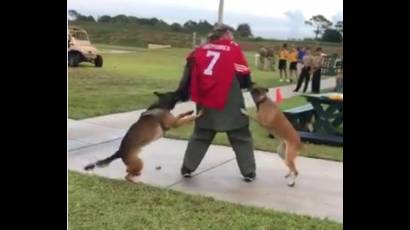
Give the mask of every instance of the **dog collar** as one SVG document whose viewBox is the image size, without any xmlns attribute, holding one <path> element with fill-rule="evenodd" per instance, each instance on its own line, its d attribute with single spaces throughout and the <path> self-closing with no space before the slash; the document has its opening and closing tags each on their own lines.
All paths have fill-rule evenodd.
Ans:
<svg viewBox="0 0 410 230">
<path fill-rule="evenodd" d="M 255 103 L 258 111 L 259 108 L 259 105 L 267 100 L 269 98 L 266 96 L 264 96 L 264 98 L 256 102 Z"/>
</svg>

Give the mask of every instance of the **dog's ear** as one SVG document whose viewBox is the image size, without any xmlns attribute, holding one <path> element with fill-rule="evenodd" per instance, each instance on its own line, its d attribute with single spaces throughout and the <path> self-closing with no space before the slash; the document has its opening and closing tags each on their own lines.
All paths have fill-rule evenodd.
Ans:
<svg viewBox="0 0 410 230">
<path fill-rule="evenodd" d="M 154 91 L 153 94 L 159 97 L 162 95 L 162 94 L 156 91 Z"/>
<path fill-rule="evenodd" d="M 247 89 L 248 91 L 252 91 L 252 90 L 256 84 L 255 82 L 251 82 L 250 81 L 249 86 Z"/>
<path fill-rule="evenodd" d="M 262 88 L 267 94 L 269 91 L 270 90 L 266 88 Z"/>
</svg>

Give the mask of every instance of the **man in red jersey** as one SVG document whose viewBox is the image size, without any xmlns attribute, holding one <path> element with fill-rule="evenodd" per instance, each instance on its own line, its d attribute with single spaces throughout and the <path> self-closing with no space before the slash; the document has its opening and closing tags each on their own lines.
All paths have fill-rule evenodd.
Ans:
<svg viewBox="0 0 410 230">
<path fill-rule="evenodd" d="M 197 106 L 197 111 L 203 109 L 205 113 L 195 121 L 194 132 L 191 137 L 186 150 L 181 172 L 184 177 L 190 177 L 192 172 L 198 167 L 214 137 L 217 132 L 226 132 L 232 147 L 236 155 L 237 162 L 241 173 L 244 177 L 245 181 L 250 182 L 255 178 L 255 162 L 253 150 L 253 142 L 249 127 L 249 121 L 248 117 L 241 114 L 240 109 L 245 107 L 241 89 L 250 87 L 251 78 L 247 62 L 239 45 L 233 41 L 233 28 L 225 25 L 221 25 L 216 27 L 212 34 L 209 37 L 209 42 L 197 48 L 188 56 L 186 66 L 183 77 L 180 84 L 179 90 L 182 100 L 187 101 L 190 95 L 192 101 L 196 102 Z"/>
</svg>

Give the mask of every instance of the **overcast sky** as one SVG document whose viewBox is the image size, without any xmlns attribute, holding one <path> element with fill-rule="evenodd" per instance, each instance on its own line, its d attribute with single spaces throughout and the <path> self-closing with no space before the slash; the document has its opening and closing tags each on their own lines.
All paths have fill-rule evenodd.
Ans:
<svg viewBox="0 0 410 230">
<path fill-rule="evenodd" d="M 267 38 L 275 38 L 284 39 L 295 38 L 314 37 L 312 28 L 304 24 L 304 21 L 309 19 L 313 15 L 321 14 L 333 22 L 343 20 L 343 0 L 225 0 L 223 22 L 235 27 L 241 23 L 248 23 L 251 27 L 254 36 L 259 36 Z M 144 17 L 155 17 L 163 20 L 169 23 L 177 22 L 182 24 L 188 20 L 206 20 L 213 25 L 217 20 L 219 0 L 68 0 L 68 9 L 73 9 L 84 15 L 90 15 L 97 17 L 105 14 L 113 16 L 119 14 L 124 14 L 129 16 Z"/>
</svg>

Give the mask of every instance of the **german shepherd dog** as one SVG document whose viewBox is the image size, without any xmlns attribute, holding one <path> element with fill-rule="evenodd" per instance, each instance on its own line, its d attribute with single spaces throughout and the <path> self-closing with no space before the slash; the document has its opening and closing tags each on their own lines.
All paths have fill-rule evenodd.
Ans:
<svg viewBox="0 0 410 230">
<path fill-rule="evenodd" d="M 194 111 L 193 110 L 180 114 L 175 117 L 170 111 L 174 108 L 179 99 L 178 92 L 169 92 L 163 93 L 153 92 L 158 97 L 158 101 L 151 105 L 146 111 L 142 113 L 138 121 L 131 126 L 124 137 L 118 150 L 112 155 L 107 158 L 85 166 L 84 170 L 91 170 L 97 167 L 104 167 L 109 165 L 115 159 L 121 158 L 127 169 L 127 174 L 125 179 L 131 182 L 135 182 L 131 179 L 135 176 L 139 176 L 143 167 L 143 161 L 138 155 L 143 147 L 162 137 L 165 132 L 166 131 L 171 128 L 175 128 L 191 122 L 203 114 L 201 110 L 197 115 L 193 115 Z"/>
<path fill-rule="evenodd" d="M 296 177 L 298 174 L 295 164 L 295 159 L 302 146 L 301 143 L 300 136 L 286 117 L 278 107 L 267 95 L 268 89 L 261 87 L 254 86 L 254 83 L 249 89 L 257 108 L 257 117 L 252 117 L 246 110 L 242 109 L 242 113 L 253 119 L 263 127 L 267 129 L 270 133 L 278 139 L 280 143 L 277 150 L 278 154 L 282 158 L 289 169 L 289 173 L 284 177 L 288 179 L 288 186 L 293 187 L 295 184 Z"/>
</svg>

